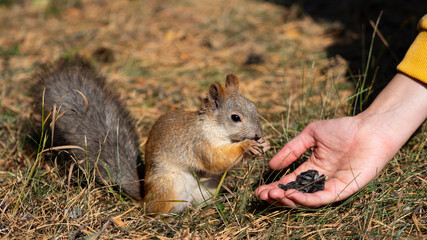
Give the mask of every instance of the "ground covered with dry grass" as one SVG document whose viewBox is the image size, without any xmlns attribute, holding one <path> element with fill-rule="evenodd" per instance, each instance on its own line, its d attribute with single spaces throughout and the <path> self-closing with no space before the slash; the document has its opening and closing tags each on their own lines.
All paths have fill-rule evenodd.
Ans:
<svg viewBox="0 0 427 240">
<path fill-rule="evenodd" d="M 367 99 L 365 95 L 358 95 L 355 85 L 364 76 L 347 74 L 348 61 L 337 54 L 332 56 L 326 50 L 338 42 L 352 41 L 358 38 L 357 33 L 344 31 L 341 22 L 317 21 L 297 5 L 286 7 L 262 1 L 238 0 L 225 1 L 189 0 L 180 1 L 32 0 L 0 1 L 0 218 L 0 239 L 137 239 L 153 238 L 162 239 L 176 238 L 187 239 L 242 239 L 311 238 L 315 239 L 366 238 L 424 238 L 427 233 L 427 220 L 425 214 L 427 205 L 426 142 L 427 136 L 425 123 L 421 128 L 372 183 L 348 200 L 318 209 L 294 209 L 273 207 L 255 198 L 252 191 L 262 183 L 284 174 L 267 172 L 267 161 L 283 144 L 297 134 L 310 121 L 354 114 L 353 106 Z M 41 63 L 77 54 L 88 57 L 120 95 L 136 120 L 142 148 L 150 127 L 161 114 L 176 108 L 196 109 L 211 82 L 224 80 L 227 73 L 233 72 L 239 77 L 243 94 L 256 103 L 262 118 L 263 127 L 273 146 L 272 151 L 262 158 L 248 160 L 236 167 L 228 174 L 225 183 L 228 189 L 209 206 L 196 206 L 180 215 L 165 217 L 153 217 L 145 213 L 142 206 L 91 181 L 70 180 L 51 160 L 49 154 L 42 155 L 32 179 L 27 179 L 38 155 L 36 147 L 40 140 L 29 137 L 35 125 L 31 120 L 31 96 L 32 74 Z"/>
</svg>

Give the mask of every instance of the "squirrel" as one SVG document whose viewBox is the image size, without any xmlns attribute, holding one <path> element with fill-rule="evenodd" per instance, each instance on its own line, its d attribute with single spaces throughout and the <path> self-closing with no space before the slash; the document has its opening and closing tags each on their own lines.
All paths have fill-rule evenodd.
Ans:
<svg viewBox="0 0 427 240">
<path fill-rule="evenodd" d="M 261 155 L 270 148 L 270 143 L 262 137 L 262 129 L 255 104 L 239 93 L 239 81 L 233 73 L 226 76 L 225 87 L 216 82 L 210 85 L 208 95 L 203 101 L 198 111 L 175 110 L 162 115 L 155 123 L 149 132 L 145 148 L 145 162 L 140 158 L 138 135 L 132 118 L 115 93 L 106 85 L 104 77 L 97 73 L 87 59 L 75 56 L 68 60 L 60 59 L 55 63 L 46 65 L 36 75 L 38 90 L 34 99 L 35 111 L 43 113 L 51 127 L 55 146 L 71 145 L 81 147 L 69 149 L 71 157 L 79 161 L 87 158 L 90 167 L 96 171 L 96 181 L 102 184 L 114 183 L 127 195 L 144 204 L 147 212 L 156 214 L 167 213 L 180 213 L 192 205 L 204 202 L 212 197 L 218 185 L 218 178 L 226 171 L 241 161 L 244 157 L 252 155 Z"/>
</svg>

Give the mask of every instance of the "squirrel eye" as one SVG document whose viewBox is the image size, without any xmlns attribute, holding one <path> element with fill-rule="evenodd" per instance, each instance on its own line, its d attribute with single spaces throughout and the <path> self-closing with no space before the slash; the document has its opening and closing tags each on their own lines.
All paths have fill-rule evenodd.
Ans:
<svg viewBox="0 0 427 240">
<path fill-rule="evenodd" d="M 231 119 L 235 122 L 240 122 L 241 121 L 240 116 L 236 114 L 232 114 L 231 117 Z"/>
</svg>

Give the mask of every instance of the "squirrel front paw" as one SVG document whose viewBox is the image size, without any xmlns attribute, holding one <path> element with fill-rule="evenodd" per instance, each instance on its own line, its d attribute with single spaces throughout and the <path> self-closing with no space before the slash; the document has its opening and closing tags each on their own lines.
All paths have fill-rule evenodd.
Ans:
<svg viewBox="0 0 427 240">
<path fill-rule="evenodd" d="M 267 140 L 263 138 L 260 138 L 256 140 L 247 140 L 243 141 L 243 143 L 245 151 L 253 155 L 258 156 L 263 155 L 266 151 L 270 149 L 270 142 Z"/>
<path fill-rule="evenodd" d="M 270 142 L 267 140 L 263 138 L 259 138 L 256 142 L 260 145 L 262 150 L 263 150 L 264 153 L 270 149 Z"/>
</svg>

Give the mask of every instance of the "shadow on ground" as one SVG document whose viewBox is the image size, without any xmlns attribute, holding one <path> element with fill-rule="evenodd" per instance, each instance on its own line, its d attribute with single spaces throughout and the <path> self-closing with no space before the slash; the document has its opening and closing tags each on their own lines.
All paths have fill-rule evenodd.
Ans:
<svg viewBox="0 0 427 240">
<path fill-rule="evenodd" d="M 289 13 L 301 16 L 309 15 L 317 21 L 337 22 L 337 27 L 330 30 L 330 33 L 337 39 L 336 43 L 329 47 L 327 51 L 330 56 L 340 55 L 348 61 L 350 69 L 349 75 L 357 75 L 365 69 L 367 59 L 373 30 L 370 22 L 371 20 L 374 24 L 382 12 L 378 28 L 387 43 L 389 47 L 387 47 L 381 39 L 376 36 L 374 44 L 372 58 L 369 71 L 368 79 L 372 79 L 376 70 L 378 71 L 374 84 L 374 93 L 371 98 L 375 97 L 379 91 L 384 87 L 396 72 L 395 69 L 397 65 L 404 56 L 407 50 L 418 33 L 417 30 L 417 25 L 422 16 L 426 14 L 427 6 L 427 1 L 411 0 L 405 2 L 394 0 L 375 0 L 371 1 L 347 0 L 318 1 L 302 0 L 266 0 L 266 1 L 287 7 L 290 9 Z"/>
</svg>

